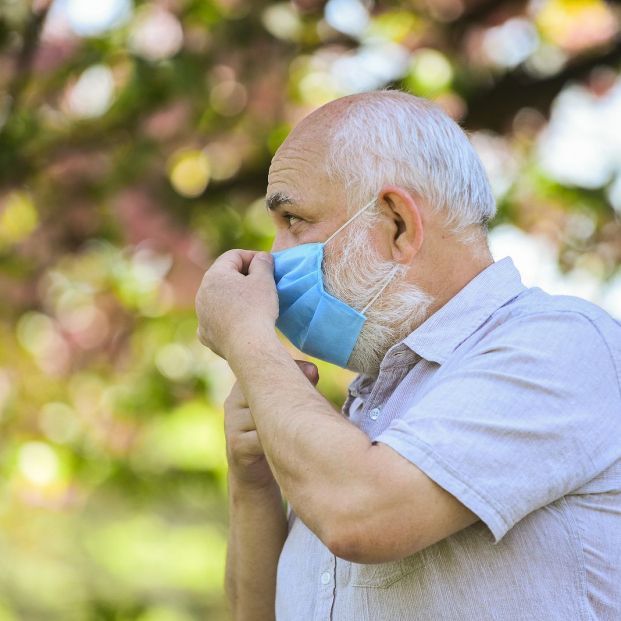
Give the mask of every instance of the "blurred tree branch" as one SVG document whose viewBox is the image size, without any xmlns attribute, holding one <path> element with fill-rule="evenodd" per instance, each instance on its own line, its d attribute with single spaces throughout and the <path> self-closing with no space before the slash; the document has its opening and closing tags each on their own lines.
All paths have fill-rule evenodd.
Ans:
<svg viewBox="0 0 621 621">
<path fill-rule="evenodd" d="M 537 109 L 547 117 L 552 103 L 565 85 L 571 81 L 584 79 L 593 68 L 600 66 L 617 67 L 621 59 L 621 37 L 618 37 L 616 44 L 603 50 L 595 50 L 573 61 L 558 73 L 547 78 L 536 79 L 529 76 L 519 69 L 506 74 L 489 88 L 480 88 L 467 97 L 468 112 L 462 124 L 469 129 L 488 128 L 498 132 L 504 132 L 508 129 L 512 119 L 521 108 L 528 107 Z"/>
<path fill-rule="evenodd" d="M 13 76 L 8 91 L 10 99 L 7 114 L 7 122 L 5 126 L 10 124 L 10 117 L 13 111 L 18 107 L 21 96 L 31 76 L 31 68 L 33 59 L 39 43 L 41 32 L 53 0 L 40 0 L 33 3 L 29 17 L 25 25 L 22 37 L 22 45 L 15 59 Z"/>
</svg>

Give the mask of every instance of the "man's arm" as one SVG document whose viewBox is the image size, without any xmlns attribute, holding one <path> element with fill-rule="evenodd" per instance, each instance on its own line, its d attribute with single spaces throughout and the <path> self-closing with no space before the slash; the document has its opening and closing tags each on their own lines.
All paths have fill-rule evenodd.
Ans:
<svg viewBox="0 0 621 621">
<path fill-rule="evenodd" d="M 276 579 L 278 559 L 288 532 L 287 521 L 280 490 L 266 460 L 247 401 L 237 382 L 224 403 L 228 472 L 228 498 L 229 520 L 225 588 L 234 621 L 269 621 L 274 619 L 275 609 Z M 314 385 L 318 382 L 319 376 L 316 366 L 302 361 L 296 361 L 307 380 Z"/>
<path fill-rule="evenodd" d="M 287 535 L 287 520 L 279 488 L 275 483 L 265 488 L 246 487 L 229 474 L 228 482 L 229 522 L 225 588 L 233 619 L 237 621 L 273 621 L 275 616 L 276 573 L 278 560 Z"/>
<path fill-rule="evenodd" d="M 269 331 L 256 331 L 251 335 L 238 339 L 228 353 L 228 360 L 248 401 L 266 457 L 283 493 L 299 517 L 336 556 L 357 562 L 376 563 L 406 557 L 474 523 L 478 517 L 410 462 L 386 445 L 373 445 L 365 434 L 333 409 L 331 405 L 306 379 L 274 333 Z"/>
<path fill-rule="evenodd" d="M 299 517 L 335 555 L 356 562 L 376 563 L 409 556 L 475 522 L 478 517 L 405 458 L 386 445 L 372 445 L 366 435 L 334 410 L 327 400 L 311 386 L 276 336 L 274 328 L 279 309 L 273 276 L 273 261 L 269 254 L 233 249 L 218 258 L 204 276 L 195 302 L 199 319 L 198 339 L 228 361 L 247 400 L 267 459 L 283 494 Z"/>
</svg>

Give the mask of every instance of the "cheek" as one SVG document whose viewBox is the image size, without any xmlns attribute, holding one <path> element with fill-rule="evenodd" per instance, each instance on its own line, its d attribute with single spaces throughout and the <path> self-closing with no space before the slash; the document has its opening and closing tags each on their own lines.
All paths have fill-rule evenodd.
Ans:
<svg viewBox="0 0 621 621">
<path fill-rule="evenodd" d="M 369 232 L 369 244 L 375 252 L 375 254 L 385 260 L 389 260 L 393 259 L 393 241 L 394 231 L 389 227 L 378 225 Z"/>
</svg>

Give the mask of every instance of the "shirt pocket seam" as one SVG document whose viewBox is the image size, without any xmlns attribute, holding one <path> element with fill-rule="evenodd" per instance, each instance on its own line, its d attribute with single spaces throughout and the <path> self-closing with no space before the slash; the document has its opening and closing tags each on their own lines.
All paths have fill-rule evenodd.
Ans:
<svg viewBox="0 0 621 621">
<path fill-rule="evenodd" d="M 350 562 L 351 581 L 350 582 L 351 586 L 357 588 L 386 588 L 390 587 L 412 573 L 423 568 L 433 560 L 439 557 L 440 553 L 438 545 L 434 544 L 415 554 L 393 562 L 377 564 L 361 564 Z M 391 565 L 391 568 L 385 568 L 385 572 L 380 570 L 382 565 Z M 352 571 L 358 567 L 356 574 Z"/>
</svg>

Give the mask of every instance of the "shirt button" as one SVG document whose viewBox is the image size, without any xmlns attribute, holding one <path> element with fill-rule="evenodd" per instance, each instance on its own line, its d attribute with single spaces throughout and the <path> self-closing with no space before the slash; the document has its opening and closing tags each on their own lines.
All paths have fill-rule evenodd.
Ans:
<svg viewBox="0 0 621 621">
<path fill-rule="evenodd" d="M 376 420 L 378 417 L 380 413 L 380 408 L 374 408 L 369 412 L 369 416 L 372 420 Z"/>
<path fill-rule="evenodd" d="M 331 578 L 330 574 L 329 572 L 325 572 L 321 574 L 321 583 L 325 585 L 329 583 Z"/>
</svg>

